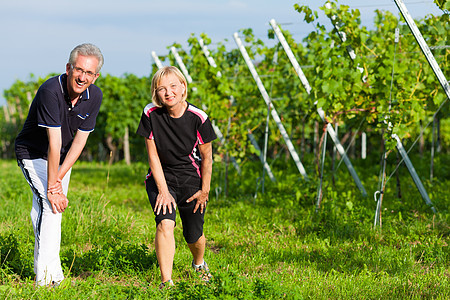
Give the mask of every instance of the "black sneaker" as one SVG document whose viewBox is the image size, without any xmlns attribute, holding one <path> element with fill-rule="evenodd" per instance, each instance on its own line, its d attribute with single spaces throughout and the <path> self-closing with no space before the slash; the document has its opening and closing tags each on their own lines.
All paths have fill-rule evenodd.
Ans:
<svg viewBox="0 0 450 300">
<path fill-rule="evenodd" d="M 193 259 L 192 264 L 192 266 L 195 271 L 202 281 L 207 282 L 209 282 L 212 277 L 208 266 L 205 260 L 204 263 L 198 267 L 196 267 Z"/>
</svg>

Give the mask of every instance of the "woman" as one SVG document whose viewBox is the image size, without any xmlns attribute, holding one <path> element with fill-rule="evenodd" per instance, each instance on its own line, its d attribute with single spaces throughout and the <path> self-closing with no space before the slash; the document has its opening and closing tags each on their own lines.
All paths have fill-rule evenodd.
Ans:
<svg viewBox="0 0 450 300">
<path fill-rule="evenodd" d="M 204 216 L 209 194 L 212 169 L 212 147 L 211 142 L 216 136 L 206 113 L 186 101 L 187 95 L 187 82 L 180 70 L 172 66 L 160 68 L 153 77 L 151 85 L 152 103 L 145 107 L 141 118 L 137 133 L 145 138 L 150 168 L 146 180 L 146 188 L 150 202 L 154 211 L 156 224 L 155 249 L 160 268 L 162 281 L 160 288 L 169 285 L 173 285 L 172 272 L 175 247 L 174 231 L 177 207 L 181 218 L 184 237 L 193 256 L 192 266 L 204 281 L 209 281 L 211 275 L 208 266 L 204 260 L 204 256 L 206 240 L 203 232 Z"/>
</svg>

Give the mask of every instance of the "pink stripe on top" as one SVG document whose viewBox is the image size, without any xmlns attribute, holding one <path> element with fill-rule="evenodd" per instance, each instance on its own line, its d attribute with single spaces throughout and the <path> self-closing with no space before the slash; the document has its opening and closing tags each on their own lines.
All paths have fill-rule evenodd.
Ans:
<svg viewBox="0 0 450 300">
<path fill-rule="evenodd" d="M 199 132 L 197 130 L 197 138 L 200 144 L 203 145 L 204 143 L 204 142 Z"/>
<path fill-rule="evenodd" d="M 191 105 L 189 105 L 188 110 L 196 115 L 201 119 L 202 123 L 203 124 L 206 120 L 208 118 L 207 114 L 203 111 Z"/>
<path fill-rule="evenodd" d="M 200 179 L 201 178 L 201 174 L 200 167 L 196 164 L 195 160 L 192 156 L 192 154 L 194 151 L 194 150 L 198 143 L 196 142 L 192 151 L 190 155 L 189 154 L 190 161 L 191 159 L 192 164 L 196 170 L 198 175 L 199 175 Z"/>
<path fill-rule="evenodd" d="M 144 181 L 145 185 L 146 188 L 147 186 L 147 178 L 148 180 L 151 176 L 152 174 L 151 170 L 146 176 L 146 180 Z"/>
<path fill-rule="evenodd" d="M 150 103 L 144 108 L 144 112 L 146 116 L 149 116 L 149 114 L 159 108 L 152 103 Z"/>
<path fill-rule="evenodd" d="M 158 109 L 160 107 L 155 106 L 153 103 L 150 103 L 146 105 L 144 109 L 144 113 L 148 118 L 150 114 L 150 113 Z M 149 138 L 150 139 L 154 139 L 153 132 L 151 132 Z"/>
</svg>

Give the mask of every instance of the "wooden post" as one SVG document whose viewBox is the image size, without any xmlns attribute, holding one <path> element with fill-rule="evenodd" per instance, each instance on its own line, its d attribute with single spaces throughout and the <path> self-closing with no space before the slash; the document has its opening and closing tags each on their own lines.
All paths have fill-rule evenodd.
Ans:
<svg viewBox="0 0 450 300">
<path fill-rule="evenodd" d="M 3 109 L 6 123 L 10 123 L 10 115 L 8 109 L 8 104 L 6 103 L 7 104 L 3 106 Z"/>
<path fill-rule="evenodd" d="M 23 115 L 23 111 L 21 106 L 21 102 L 19 97 L 16 97 L 15 99 L 16 101 L 17 111 L 19 115 L 19 120 L 22 121 L 24 117 Z"/>
<path fill-rule="evenodd" d="M 129 140 L 129 130 L 128 125 L 126 128 L 125 126 L 124 143 L 123 145 L 124 149 L 124 158 L 127 165 L 131 165 L 130 147 Z"/>
</svg>

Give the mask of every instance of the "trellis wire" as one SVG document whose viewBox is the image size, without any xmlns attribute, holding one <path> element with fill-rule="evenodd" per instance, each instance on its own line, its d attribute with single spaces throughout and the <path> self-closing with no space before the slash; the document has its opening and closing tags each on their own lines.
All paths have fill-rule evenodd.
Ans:
<svg viewBox="0 0 450 300">
<path fill-rule="evenodd" d="M 442 45 L 438 46 L 430 46 L 429 48 L 433 50 L 439 50 L 443 49 L 450 48 L 450 45 Z"/>
<path fill-rule="evenodd" d="M 423 134 L 424 132 L 433 121 L 436 116 L 442 108 L 448 101 L 448 97 L 447 99 L 443 101 L 439 107 L 433 115 L 433 120 L 429 121 L 426 126 L 422 128 L 419 135 L 414 141 L 406 153 L 409 154 L 410 151 L 412 150 Z M 404 159 L 402 158 L 400 162 L 397 165 L 393 172 L 389 176 L 387 181 L 393 176 L 401 164 L 403 163 Z"/>
<path fill-rule="evenodd" d="M 327 131 L 325 128 L 323 131 L 323 138 L 322 153 L 321 168 L 319 176 L 319 181 L 317 194 L 316 207 L 316 213 L 319 210 L 322 198 L 323 193 L 322 189 L 323 177 L 324 165 L 326 152 L 327 136 Z"/>
<path fill-rule="evenodd" d="M 364 118 L 362 118 L 357 129 L 355 133 L 352 137 L 346 149 L 345 148 L 345 152 L 347 155 L 348 151 L 356 138 L 356 136 L 365 120 L 365 116 Z M 343 160 L 342 155 L 341 158 L 339 161 L 338 165 L 336 167 L 335 172 L 338 170 Z"/>
<path fill-rule="evenodd" d="M 344 161 L 357 186 L 360 190 L 363 196 L 367 196 L 367 193 L 354 169 L 343 148 L 336 134 L 332 125 L 326 121 L 325 116 L 323 109 L 319 107 L 317 111 L 320 117 L 326 124 L 326 128 L 336 146 Z M 294 55 L 279 27 L 274 19 L 271 19 L 269 23 L 272 27 L 276 35 L 284 49 L 296 72 L 307 93 L 310 94 L 311 90 L 311 87 L 299 64 Z"/>
<path fill-rule="evenodd" d="M 375 215 L 374 226 L 375 228 L 378 224 L 380 227 L 382 226 L 381 213 L 382 202 L 384 194 L 384 190 L 387 182 L 386 177 L 387 152 L 384 147 L 384 152 L 382 156 L 382 171 L 380 179 L 379 190 L 375 191 L 374 196 L 375 200 L 377 203 Z M 399 40 L 399 29 L 398 24 L 396 29 L 395 29 L 394 50 L 392 65 L 391 80 L 390 84 L 388 113 L 385 117 L 385 123 L 388 123 L 388 129 L 390 132 L 392 125 L 389 120 L 390 114 L 392 107 L 392 94 L 394 77 L 395 69 L 395 62 L 397 47 Z M 376 194 L 379 193 L 379 197 L 377 200 Z"/>
</svg>

